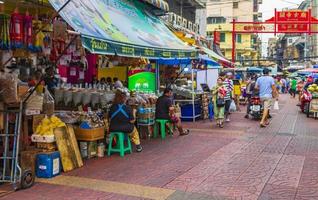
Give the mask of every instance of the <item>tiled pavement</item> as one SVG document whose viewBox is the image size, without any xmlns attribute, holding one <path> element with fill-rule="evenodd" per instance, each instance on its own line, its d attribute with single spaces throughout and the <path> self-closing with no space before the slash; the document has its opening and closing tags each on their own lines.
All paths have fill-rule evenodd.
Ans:
<svg viewBox="0 0 318 200">
<path fill-rule="evenodd" d="M 278 113 L 272 113 L 273 117 L 272 124 L 264 129 L 259 128 L 256 121 L 243 119 L 244 113 L 235 113 L 231 115 L 232 121 L 223 129 L 218 129 L 209 121 L 185 124 L 188 128 L 192 129 L 191 135 L 183 137 L 174 136 L 162 141 L 160 139 L 143 141 L 144 150 L 141 154 L 134 153 L 123 158 L 116 156 L 87 161 L 84 167 L 50 180 L 38 180 L 37 184 L 30 189 L 16 192 L 5 196 L 1 200 L 21 199 L 25 200 L 32 199 L 46 200 L 65 199 L 69 200 L 82 199 L 101 200 L 116 199 L 159 199 L 180 200 L 237 199 L 260 199 L 264 200 L 275 199 L 318 200 L 318 121 L 313 119 L 307 119 L 305 115 L 299 113 L 295 100 L 291 99 L 287 96 L 282 96 L 281 109 Z"/>
</svg>

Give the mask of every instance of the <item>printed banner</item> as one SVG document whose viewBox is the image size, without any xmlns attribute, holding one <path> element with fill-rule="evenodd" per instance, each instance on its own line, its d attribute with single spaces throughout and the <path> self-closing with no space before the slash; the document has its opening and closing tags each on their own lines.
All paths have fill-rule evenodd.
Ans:
<svg viewBox="0 0 318 200">
<path fill-rule="evenodd" d="M 102 54 L 112 54 L 132 56 L 140 56 L 152 58 L 159 57 L 186 57 L 188 56 L 195 57 L 196 53 L 195 49 L 186 45 L 172 33 L 158 17 L 153 15 L 149 10 L 148 5 L 140 1 L 132 0 L 78 0 L 71 1 L 59 12 L 63 19 L 77 32 L 81 33 L 84 46 L 93 52 Z M 49 0 L 55 10 L 59 10 L 68 1 L 66 0 Z"/>
</svg>

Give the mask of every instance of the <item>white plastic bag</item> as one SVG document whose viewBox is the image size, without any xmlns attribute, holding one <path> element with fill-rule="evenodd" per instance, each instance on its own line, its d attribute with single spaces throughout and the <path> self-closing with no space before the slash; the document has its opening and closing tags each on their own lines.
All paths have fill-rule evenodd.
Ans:
<svg viewBox="0 0 318 200">
<path fill-rule="evenodd" d="M 279 110 L 279 104 L 277 100 L 276 100 L 274 104 L 274 110 Z"/>
<path fill-rule="evenodd" d="M 234 101 L 231 101 L 230 108 L 230 112 L 235 112 L 236 110 L 237 109 Z"/>
</svg>

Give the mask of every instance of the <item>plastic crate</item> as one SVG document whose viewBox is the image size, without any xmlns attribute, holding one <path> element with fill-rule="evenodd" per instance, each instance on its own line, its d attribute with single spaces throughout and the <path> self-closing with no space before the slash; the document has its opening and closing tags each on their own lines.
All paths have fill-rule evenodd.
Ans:
<svg viewBox="0 0 318 200">
<path fill-rule="evenodd" d="M 36 176 L 39 178 L 51 178 L 56 176 L 60 174 L 61 172 L 61 168 L 60 153 L 56 151 L 55 152 L 43 153 L 39 153 L 36 158 Z"/>
</svg>

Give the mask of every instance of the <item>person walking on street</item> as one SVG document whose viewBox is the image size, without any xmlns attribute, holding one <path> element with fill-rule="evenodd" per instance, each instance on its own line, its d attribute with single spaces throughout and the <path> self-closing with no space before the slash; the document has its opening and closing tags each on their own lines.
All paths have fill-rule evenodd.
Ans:
<svg viewBox="0 0 318 200">
<path fill-rule="evenodd" d="M 294 77 L 291 81 L 290 94 L 294 99 L 296 96 L 297 85 L 297 81 Z"/>
<path fill-rule="evenodd" d="M 270 124 L 269 123 L 268 119 L 269 113 L 270 110 L 273 102 L 273 98 L 279 99 L 278 98 L 278 93 L 275 82 L 274 78 L 269 75 L 270 70 L 266 68 L 265 68 L 263 72 L 264 75 L 261 77 L 257 79 L 255 88 L 259 90 L 259 95 L 261 100 L 263 104 L 264 112 L 263 110 L 263 115 L 260 123 L 260 127 L 265 127 Z"/>
<path fill-rule="evenodd" d="M 213 101 L 214 107 L 213 106 L 214 112 L 214 117 L 219 127 L 222 128 L 224 127 L 224 116 L 225 102 L 224 98 L 226 94 L 226 89 L 223 84 L 223 80 L 220 78 L 217 79 L 217 84 L 212 90 Z"/>
<path fill-rule="evenodd" d="M 226 122 L 230 122 L 229 116 L 230 112 L 230 107 L 232 100 L 232 94 L 234 86 L 233 87 L 233 82 L 230 78 L 232 74 L 233 73 L 228 73 L 226 74 L 225 72 L 221 72 L 220 75 L 220 77 L 223 81 L 223 86 L 224 86 L 226 90 L 226 94 L 224 98 L 225 102 L 225 120 Z"/>
</svg>

